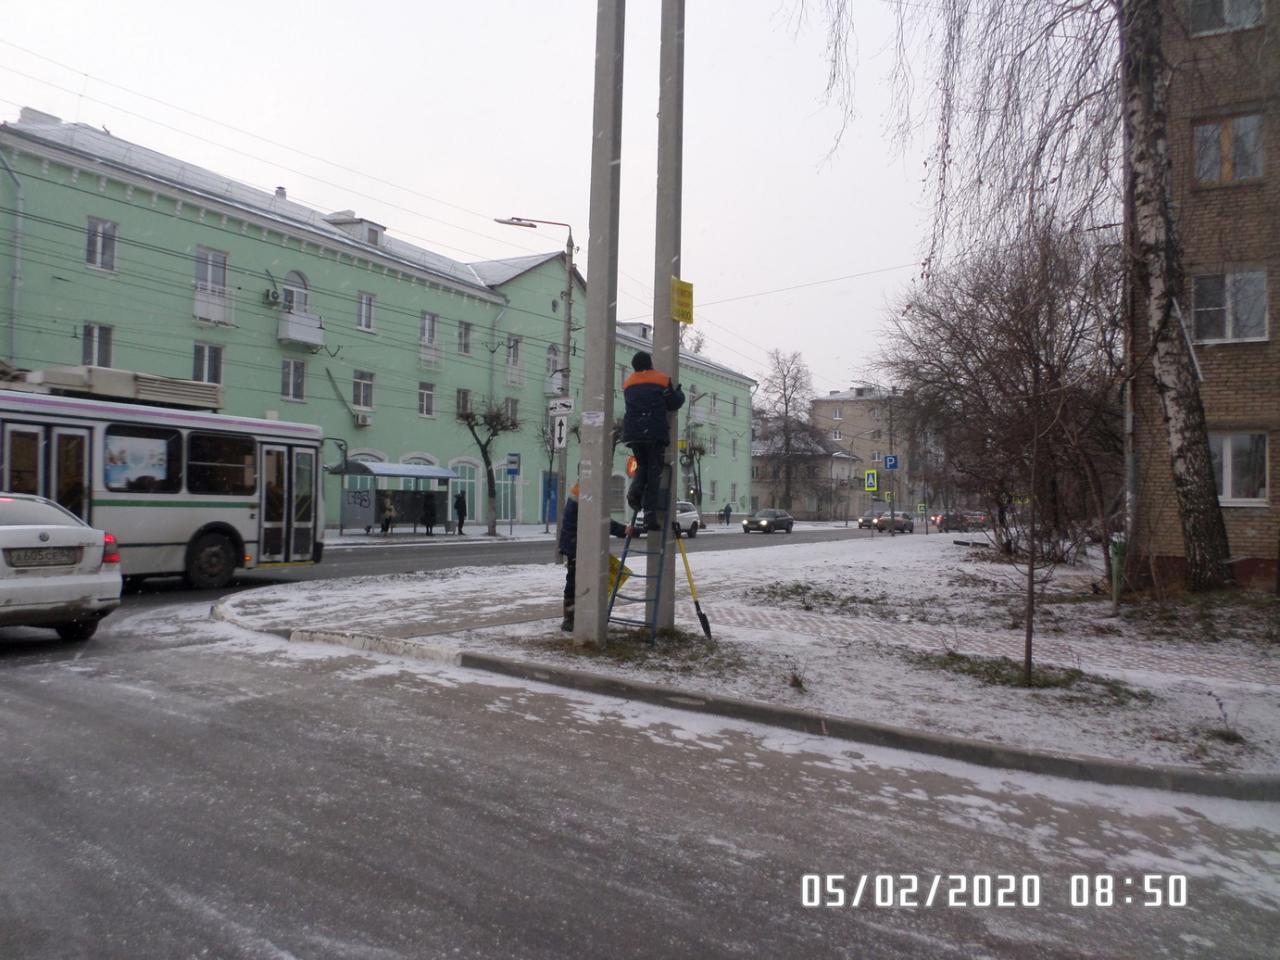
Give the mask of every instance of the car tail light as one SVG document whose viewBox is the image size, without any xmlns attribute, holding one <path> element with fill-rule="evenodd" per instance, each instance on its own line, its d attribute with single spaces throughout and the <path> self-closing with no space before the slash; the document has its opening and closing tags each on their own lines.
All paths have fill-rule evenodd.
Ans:
<svg viewBox="0 0 1280 960">
<path fill-rule="evenodd" d="M 117 539 L 110 533 L 104 533 L 103 538 L 103 563 L 121 563 L 121 558 L 118 549 Z"/>
</svg>

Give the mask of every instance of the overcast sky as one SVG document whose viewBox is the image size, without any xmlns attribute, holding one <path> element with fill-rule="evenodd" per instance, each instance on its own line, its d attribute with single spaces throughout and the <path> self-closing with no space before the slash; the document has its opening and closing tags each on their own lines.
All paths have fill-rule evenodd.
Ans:
<svg viewBox="0 0 1280 960">
<path fill-rule="evenodd" d="M 571 222 L 586 264 L 595 10 L 591 0 L 472 0 L 466 3 L 233 0 L 199 6 L 154 0 L 47 0 L 8 8 L 0 44 L 0 118 L 13 120 L 23 104 L 81 122 L 268 190 L 283 184 L 292 198 L 326 211 L 351 208 L 403 238 L 466 262 L 562 248 L 565 234 L 557 228 L 526 230 L 494 224 L 492 217 L 513 215 Z M 885 338 L 886 302 L 915 276 L 925 228 L 920 152 L 901 153 L 885 136 L 892 6 L 884 0 L 858 0 L 858 113 L 835 156 L 829 156 L 841 123 L 840 109 L 822 102 L 826 73 L 824 23 L 795 21 L 800 0 L 688 0 L 686 31 L 683 276 L 695 284 L 696 327 L 707 335 L 707 355 L 752 376 L 762 376 L 770 348 L 802 352 L 820 395 L 873 375 L 864 364 Z M 631 0 L 627 12 L 619 318 L 651 318 L 659 12 L 658 0 Z"/>
</svg>

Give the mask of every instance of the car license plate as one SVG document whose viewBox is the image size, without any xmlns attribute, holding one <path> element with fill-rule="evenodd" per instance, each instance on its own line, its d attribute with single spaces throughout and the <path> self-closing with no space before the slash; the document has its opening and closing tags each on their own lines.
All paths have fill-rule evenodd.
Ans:
<svg viewBox="0 0 1280 960">
<path fill-rule="evenodd" d="M 9 565 L 16 568 L 25 567 L 72 565 L 79 561 L 80 549 L 73 547 L 41 547 L 39 548 L 11 548 L 5 550 L 6 559 Z"/>
</svg>

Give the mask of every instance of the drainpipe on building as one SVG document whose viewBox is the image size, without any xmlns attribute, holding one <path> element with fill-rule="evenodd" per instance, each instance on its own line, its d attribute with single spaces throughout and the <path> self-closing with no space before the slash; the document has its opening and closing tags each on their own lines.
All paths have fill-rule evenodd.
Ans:
<svg viewBox="0 0 1280 960">
<path fill-rule="evenodd" d="M 0 152 L 0 161 L 15 187 L 15 213 L 14 246 L 10 276 L 10 293 L 7 323 L 8 330 L 7 347 L 7 359 L 10 366 L 15 366 L 16 346 L 16 316 L 17 318 L 22 246 L 23 218 L 24 199 L 21 182 L 2 152 Z"/>
</svg>

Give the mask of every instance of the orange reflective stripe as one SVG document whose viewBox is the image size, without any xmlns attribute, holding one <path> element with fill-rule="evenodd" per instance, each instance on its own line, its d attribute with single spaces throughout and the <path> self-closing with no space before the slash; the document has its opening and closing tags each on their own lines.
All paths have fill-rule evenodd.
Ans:
<svg viewBox="0 0 1280 960">
<path fill-rule="evenodd" d="M 624 382 L 624 389 L 637 385 L 646 384 L 654 384 L 665 388 L 670 382 L 670 378 L 665 374 L 653 369 L 633 372 Z"/>
</svg>

